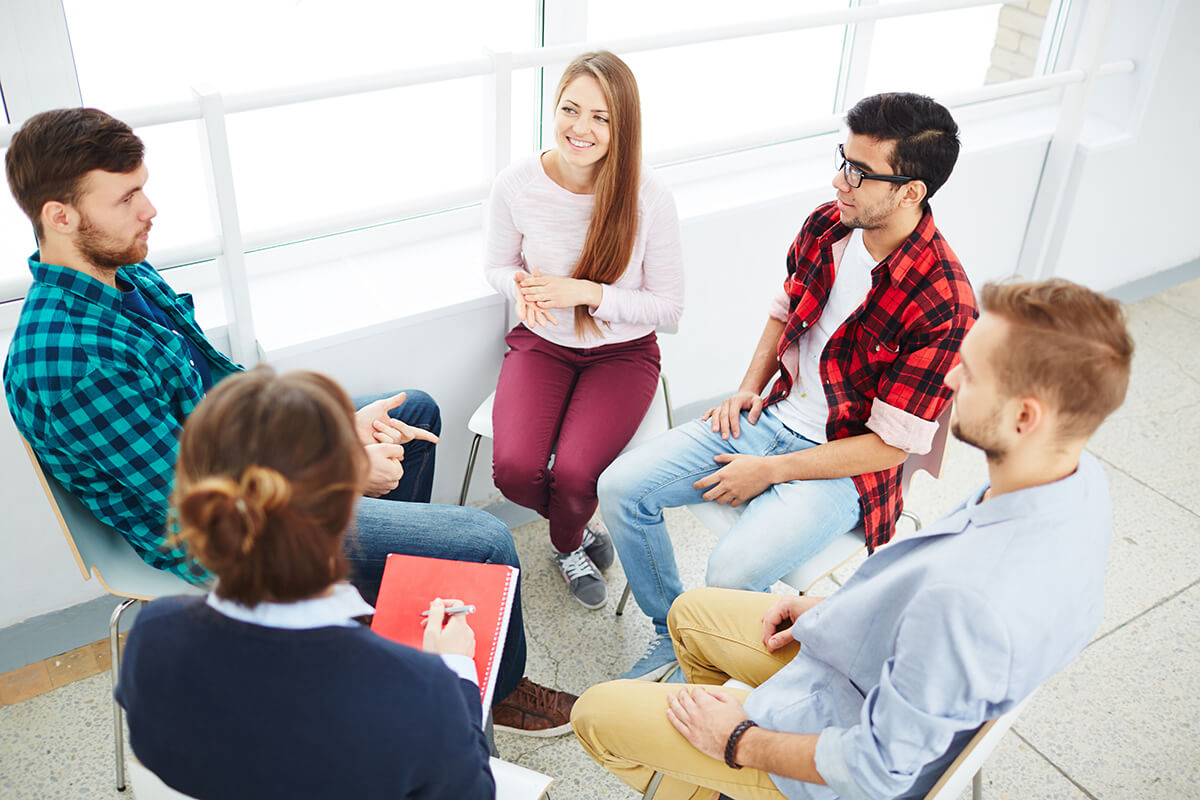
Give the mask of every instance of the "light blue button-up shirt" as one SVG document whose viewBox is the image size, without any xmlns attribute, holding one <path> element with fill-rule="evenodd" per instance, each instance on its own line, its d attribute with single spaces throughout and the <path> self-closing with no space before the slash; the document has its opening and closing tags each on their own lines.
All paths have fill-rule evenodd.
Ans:
<svg viewBox="0 0 1200 800">
<path fill-rule="evenodd" d="M 1103 615 L 1103 580 L 1111 530 L 1111 507 L 1106 478 L 1097 460 L 1085 452 L 1075 473 L 1059 481 L 981 501 L 984 486 L 939 522 L 872 554 L 841 590 L 805 614 L 793 626 L 802 649 L 791 662 L 748 696 L 745 712 L 764 728 L 797 733 L 819 733 L 814 762 L 827 787 L 772 775 L 777 788 L 790 799 L 922 797 L 980 724 L 1009 710 L 1079 654 L 1097 628 Z"/>
</svg>

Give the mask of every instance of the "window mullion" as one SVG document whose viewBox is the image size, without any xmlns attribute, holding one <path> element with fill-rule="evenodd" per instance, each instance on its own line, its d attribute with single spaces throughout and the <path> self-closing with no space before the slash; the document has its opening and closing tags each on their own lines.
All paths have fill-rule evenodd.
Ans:
<svg viewBox="0 0 1200 800">
<path fill-rule="evenodd" d="M 871 20 L 866 22 L 846 24 L 842 59 L 832 113 L 840 115 L 855 101 L 861 97 L 863 93 L 870 60 L 875 21 Z M 878 5 L 878 0 L 848 0 L 851 8 Z"/>
<path fill-rule="evenodd" d="M 80 106 L 82 102 L 62 0 L 0 0 L 0 83 L 4 88 L 4 98 L 9 123 L 19 123 L 36 113 L 55 108 Z"/>
</svg>

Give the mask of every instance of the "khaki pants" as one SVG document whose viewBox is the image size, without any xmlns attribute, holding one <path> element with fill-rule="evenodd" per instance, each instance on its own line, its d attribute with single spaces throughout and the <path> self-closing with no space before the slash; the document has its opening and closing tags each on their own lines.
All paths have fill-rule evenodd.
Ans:
<svg viewBox="0 0 1200 800">
<path fill-rule="evenodd" d="M 655 800 L 710 800 L 718 791 L 738 800 L 783 799 L 766 772 L 747 768 L 735 770 L 695 749 L 672 725 L 666 716 L 667 697 L 681 689 L 679 685 L 623 680 L 600 684 L 587 690 L 574 705 L 571 723 L 584 749 L 601 765 L 639 792 L 644 792 L 656 770 L 665 774 Z M 668 623 L 680 666 L 689 683 L 719 685 L 730 677 L 756 687 L 792 660 L 798 649 L 796 643 L 770 654 L 761 642 L 762 615 L 778 598 L 769 594 L 706 587 L 683 594 L 671 606 Z M 748 692 L 730 688 L 728 692 L 743 703 Z"/>
</svg>

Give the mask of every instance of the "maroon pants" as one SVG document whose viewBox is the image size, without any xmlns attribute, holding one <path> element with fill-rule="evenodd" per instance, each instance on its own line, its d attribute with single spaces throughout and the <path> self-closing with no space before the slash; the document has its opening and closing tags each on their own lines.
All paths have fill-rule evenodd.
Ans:
<svg viewBox="0 0 1200 800">
<path fill-rule="evenodd" d="M 507 346 L 493 407 L 495 484 L 508 500 L 534 510 L 549 520 L 551 544 L 563 554 L 580 548 L 584 527 L 597 507 L 596 479 L 631 440 L 655 395 L 660 369 L 660 354 L 654 332 L 632 341 L 589 348 L 569 348 L 551 343 L 519 324 L 506 337 Z M 553 468 L 548 466 L 551 453 L 555 453 Z"/>
</svg>

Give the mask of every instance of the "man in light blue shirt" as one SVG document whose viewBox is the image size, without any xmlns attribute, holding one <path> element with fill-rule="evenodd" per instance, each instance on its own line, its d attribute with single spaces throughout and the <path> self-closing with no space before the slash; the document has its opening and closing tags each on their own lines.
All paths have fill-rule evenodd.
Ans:
<svg viewBox="0 0 1200 800">
<path fill-rule="evenodd" d="M 962 344 L 960 362 L 945 379 L 957 398 L 951 427 L 956 437 L 985 451 L 990 481 L 937 523 L 876 552 L 836 594 L 826 600 L 706 588 L 681 596 L 671 609 L 668 625 L 689 684 L 721 684 L 730 676 L 756 687 L 752 692 L 616 680 L 590 689 L 577 704 L 571 718 L 585 750 L 629 785 L 643 792 L 654 770 L 666 773 L 656 798 L 711 798 L 716 790 L 735 798 L 921 798 L 984 722 L 1011 709 L 1079 654 L 1101 621 L 1103 579 L 1111 528 L 1111 510 L 1106 480 L 1098 461 L 1083 450 L 1090 435 L 1125 398 L 1133 348 L 1119 304 L 1072 282 L 989 285 L 982 292 L 983 315 Z"/>
</svg>

